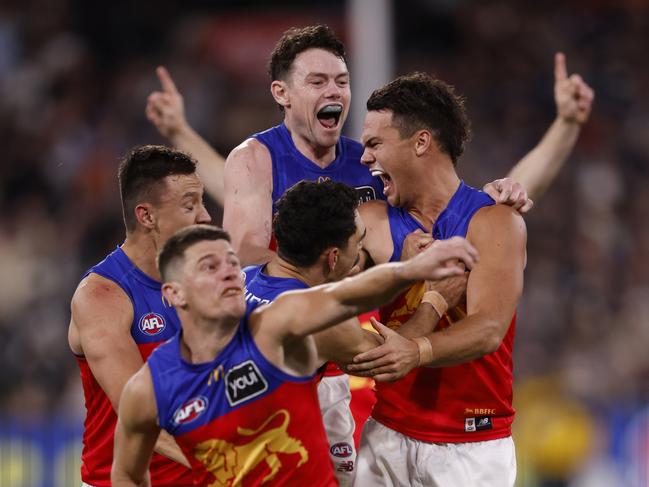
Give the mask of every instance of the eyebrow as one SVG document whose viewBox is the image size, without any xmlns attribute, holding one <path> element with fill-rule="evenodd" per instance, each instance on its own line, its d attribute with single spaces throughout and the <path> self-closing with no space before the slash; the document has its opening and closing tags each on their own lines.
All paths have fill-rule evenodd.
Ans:
<svg viewBox="0 0 649 487">
<path fill-rule="evenodd" d="M 378 137 L 374 136 L 370 136 L 369 138 L 364 141 L 363 141 L 361 137 L 361 139 L 362 145 L 365 147 L 375 140 Z"/>
<path fill-rule="evenodd" d="M 328 79 L 329 75 L 328 73 L 320 72 L 310 72 L 306 74 L 306 77 L 324 77 Z M 349 72 L 347 71 L 343 71 L 345 72 L 340 72 L 332 76 L 335 78 L 339 78 L 344 76 L 348 77 L 349 76 Z"/>
<path fill-rule="evenodd" d="M 206 254 L 201 257 L 197 260 L 197 264 L 198 264 L 207 259 L 215 257 L 215 253 L 211 252 L 211 253 Z"/>
<path fill-rule="evenodd" d="M 188 198 L 200 197 L 200 193 L 196 191 L 189 191 L 182 195 L 182 197 L 183 199 Z"/>
</svg>

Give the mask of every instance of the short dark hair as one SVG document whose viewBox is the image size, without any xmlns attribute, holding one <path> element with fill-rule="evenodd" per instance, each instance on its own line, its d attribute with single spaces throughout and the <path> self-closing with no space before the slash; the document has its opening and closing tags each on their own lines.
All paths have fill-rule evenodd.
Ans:
<svg viewBox="0 0 649 487">
<path fill-rule="evenodd" d="M 463 152 L 465 144 L 470 138 L 470 122 L 466 113 L 463 98 L 455 93 L 454 88 L 440 80 L 432 78 L 426 74 L 417 72 L 407 75 L 401 76 L 373 92 L 367 102 L 367 111 L 391 110 L 393 117 L 393 124 L 398 128 L 402 138 L 408 137 L 421 128 L 426 128 L 432 131 L 441 151 L 449 155 L 455 165 Z"/>
<path fill-rule="evenodd" d="M 277 43 L 271 54 L 268 70 L 272 81 L 279 80 L 284 80 L 286 76 L 290 71 L 296 56 L 302 52 L 312 48 L 320 48 L 328 51 L 340 58 L 346 63 L 346 55 L 344 46 L 340 40 L 336 37 L 332 29 L 325 25 L 314 25 L 301 28 L 292 27 L 286 31 Z"/>
<path fill-rule="evenodd" d="M 360 203 L 356 190 L 342 183 L 301 181 L 289 189 L 278 201 L 276 205 L 277 210 L 273 222 L 273 230 L 277 244 L 278 255 L 293 265 L 302 266 L 309 266 L 315 263 L 322 252 L 329 247 L 345 248 L 349 239 L 356 231 L 355 211 Z"/>
<path fill-rule="evenodd" d="M 187 154 L 164 146 L 156 145 L 146 145 L 133 148 L 120 163 L 118 174 L 120 189 L 124 222 L 128 233 L 136 229 L 137 221 L 134 210 L 137 205 L 146 197 L 155 202 L 159 196 L 158 187 L 163 181 L 165 177 L 172 175 L 187 175 L 194 174 L 196 170 L 196 162 Z"/>
<path fill-rule="evenodd" d="M 195 224 L 178 231 L 169 238 L 160 251 L 157 257 L 157 266 L 164 282 L 168 276 L 168 272 L 171 264 L 175 260 L 183 257 L 186 249 L 198 242 L 207 240 L 209 241 L 222 240 L 231 241 L 228 232 L 214 225 L 202 224 Z"/>
</svg>

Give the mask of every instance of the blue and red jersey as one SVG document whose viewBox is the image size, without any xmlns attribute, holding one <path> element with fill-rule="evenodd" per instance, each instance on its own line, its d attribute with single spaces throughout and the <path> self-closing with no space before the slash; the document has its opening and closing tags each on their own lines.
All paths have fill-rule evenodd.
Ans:
<svg viewBox="0 0 649 487">
<path fill-rule="evenodd" d="M 512 353 L 515 324 L 515 316 L 497 351 L 463 364 L 440 368 L 416 368 L 399 381 L 376 383 L 377 400 L 372 415 L 376 420 L 405 435 L 427 442 L 460 442 L 483 441 L 509 436 L 514 416 L 512 404 Z M 479 209 L 495 203 L 487 194 L 466 185 L 462 182 L 433 227 L 433 238 L 446 239 L 456 236 L 466 236 L 471 219 Z M 392 303 L 380 310 L 381 321 L 395 330 L 413 315 L 424 293 L 424 285 L 420 283 L 409 288 Z M 387 209 L 394 250 L 391 261 L 400 261 L 404 237 L 418 229 L 426 231 L 407 211 L 387 205 Z M 466 306 L 462 305 L 447 312 L 437 325 L 441 330 L 466 316 Z"/>
<path fill-rule="evenodd" d="M 176 334 L 180 328 L 180 323 L 174 308 L 163 300 L 161 292 L 161 283 L 146 275 L 132 263 L 119 246 L 102 261 L 87 271 L 83 277 L 93 273 L 115 282 L 130 298 L 133 308 L 133 318 L 130 333 L 137 346 L 144 361 L 156 347 Z M 81 475 L 83 482 L 98 487 L 107 487 L 111 485 L 110 476 L 113 457 L 114 432 L 117 416 L 107 396 L 94 377 L 87 361 L 83 356 L 76 356 L 80 370 L 85 399 L 86 415 L 84 426 Z M 158 454 L 154 454 L 150 466 L 152 486 L 187 486 L 192 485 L 190 470 Z"/>
<path fill-rule="evenodd" d="M 148 360 L 154 388 L 160 426 L 173 435 L 191 464 L 195 485 L 257 486 L 261 484 L 271 486 L 296 485 L 337 486 L 328 452 L 328 445 L 321 419 L 314 376 L 298 377 L 287 374 L 268 361 L 257 348 L 244 317 L 240 322 L 236 334 L 215 359 L 207 363 L 191 364 L 184 360 L 180 351 L 180 334 L 154 351 Z"/>
</svg>

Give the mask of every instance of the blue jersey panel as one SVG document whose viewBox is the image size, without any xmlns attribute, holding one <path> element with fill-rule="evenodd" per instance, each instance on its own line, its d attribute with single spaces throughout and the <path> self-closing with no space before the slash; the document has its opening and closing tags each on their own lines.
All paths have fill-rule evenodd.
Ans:
<svg viewBox="0 0 649 487">
<path fill-rule="evenodd" d="M 361 203 L 376 199 L 384 199 L 382 182 L 379 178 L 371 175 L 367 167 L 363 166 L 360 162 L 361 155 L 363 150 L 360 144 L 342 135 L 336 146 L 336 158 L 327 168 L 321 168 L 306 157 L 295 147 L 290 133 L 285 125 L 282 124 L 252 136 L 266 146 L 271 154 L 273 178 L 273 214 L 276 210 L 275 203 L 290 187 L 303 180 L 322 182 L 329 180 L 346 184 L 356 189 Z"/>
<path fill-rule="evenodd" d="M 472 217 L 481 207 L 493 205 L 494 201 L 484 192 L 468 186 L 461 181 L 459 187 L 450 200 L 446 208 L 441 212 L 434 225 L 432 234 L 434 239 L 444 240 L 456 236 L 465 237 Z M 424 227 L 405 210 L 401 208 L 395 208 L 388 205 L 387 209 L 394 250 L 390 261 L 400 261 L 404 239 L 408 234 L 419 229 L 426 231 Z"/>
<path fill-rule="evenodd" d="M 129 297 L 133 305 L 134 316 L 131 328 L 131 334 L 135 342 L 139 345 L 158 343 L 166 340 L 174 336 L 180 328 L 180 323 L 174 308 L 162 298 L 160 282 L 153 279 L 145 274 L 131 262 L 121 248 L 118 247 L 102 261 L 87 271 L 84 276 L 94 273 L 111 280 L 120 286 Z"/>
</svg>

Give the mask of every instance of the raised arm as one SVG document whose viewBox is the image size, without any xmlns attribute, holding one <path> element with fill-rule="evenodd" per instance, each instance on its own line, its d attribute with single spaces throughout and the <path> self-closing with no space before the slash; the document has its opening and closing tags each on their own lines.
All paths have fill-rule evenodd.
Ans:
<svg viewBox="0 0 649 487">
<path fill-rule="evenodd" d="M 273 253 L 268 249 L 272 233 L 272 165 L 270 153 L 266 147 L 255 139 L 248 139 L 230 153 L 227 159 L 225 169 L 225 200 L 223 226 L 231 235 L 232 245 L 241 261 L 242 266 L 265 263 L 271 260 Z"/>
<path fill-rule="evenodd" d="M 217 152 L 190 126 L 185 117 L 183 98 L 166 68 L 160 66 L 156 70 L 162 90 L 151 93 L 147 100 L 146 115 L 162 136 L 169 140 L 172 145 L 184 152 L 188 153 L 196 159 L 198 163 L 197 171 L 209 195 L 222 206 L 224 202 L 224 171 L 225 159 Z"/>
<path fill-rule="evenodd" d="M 252 315 L 257 322 L 258 329 L 273 330 L 278 336 L 297 337 L 304 336 L 321 330 L 386 303 L 395 298 L 398 292 L 410 284 L 427 279 L 434 280 L 464 273 L 464 267 L 458 263 L 458 259 L 465 263 L 467 268 L 471 268 L 478 257 L 475 249 L 463 238 L 454 238 L 434 245 L 412 259 L 402 263 L 391 263 L 377 266 L 354 277 L 347 278 L 339 282 L 315 287 L 308 290 L 289 292 L 282 295 L 262 311 Z"/>
<path fill-rule="evenodd" d="M 156 439 L 160 431 L 157 421 L 157 410 L 149 368 L 145 365 L 127 383 L 121 396 L 118 420 L 115 432 L 114 452 L 111 478 L 113 487 L 123 487 L 150 486 L 147 472 Z"/>
<path fill-rule="evenodd" d="M 548 188 L 574 148 L 582 126 L 589 118 L 594 98 L 594 92 L 577 73 L 568 77 L 565 56 L 558 52 L 555 56 L 555 80 L 554 91 L 557 110 L 557 116 L 554 121 L 537 146 L 533 149 L 516 164 L 509 173 L 509 177 L 521 183 L 533 200 L 537 200 Z"/>
<path fill-rule="evenodd" d="M 140 369 L 143 363 L 140 353 L 130 333 L 130 328 L 133 318 L 133 310 L 131 301 L 121 288 L 112 281 L 92 273 L 81 282 L 73 297 L 71 309 L 72 315 L 69 332 L 70 346 L 74 352 L 85 357 L 93 375 L 110 401 L 114 410 L 118 411 L 120 398 L 123 389 L 128 380 Z M 156 447 L 156 451 L 184 465 L 189 466 L 180 449 L 172 438 L 164 433 Z"/>
</svg>

